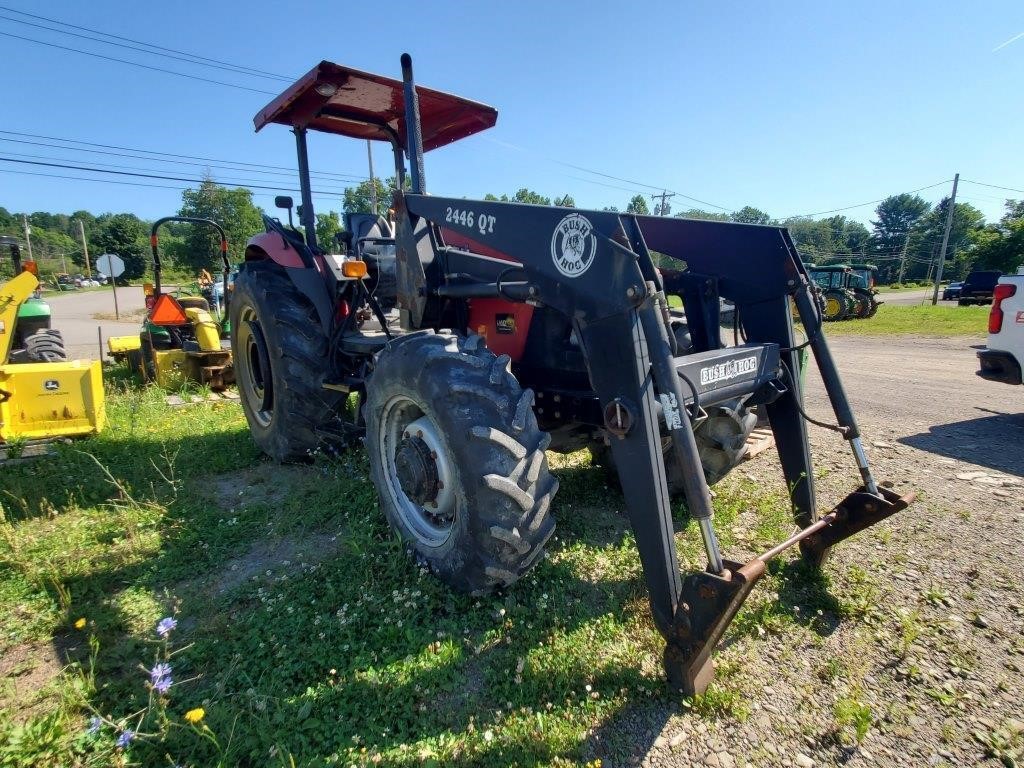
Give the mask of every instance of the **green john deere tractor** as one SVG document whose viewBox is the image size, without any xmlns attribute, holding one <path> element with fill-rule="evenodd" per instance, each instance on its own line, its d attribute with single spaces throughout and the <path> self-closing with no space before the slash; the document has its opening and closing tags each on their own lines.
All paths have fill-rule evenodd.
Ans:
<svg viewBox="0 0 1024 768">
<path fill-rule="evenodd" d="M 878 291 L 875 287 L 875 276 L 877 272 L 877 265 L 862 263 L 849 265 L 852 271 L 850 279 L 850 287 L 858 298 L 858 308 L 857 317 L 863 319 L 869 318 L 875 315 L 881 302 L 877 298 Z"/>
<path fill-rule="evenodd" d="M 850 286 L 850 277 L 852 270 L 848 265 L 833 265 L 821 266 L 808 264 L 807 268 L 811 278 L 817 285 L 824 302 L 822 313 L 823 320 L 830 322 L 844 320 L 859 316 L 858 309 L 862 302 Z"/>
<path fill-rule="evenodd" d="M 22 350 L 27 360 L 45 362 L 61 361 L 66 359 L 63 342 L 59 332 L 51 330 L 51 308 L 37 290 L 34 294 L 23 302 L 18 309 L 13 334 L 11 349 Z M 23 263 L 18 240 L 12 236 L 0 235 L 0 253 L 5 252 L 9 254 L 14 276 L 20 275 L 24 268 L 36 273 L 34 262 L 29 261 Z"/>
</svg>

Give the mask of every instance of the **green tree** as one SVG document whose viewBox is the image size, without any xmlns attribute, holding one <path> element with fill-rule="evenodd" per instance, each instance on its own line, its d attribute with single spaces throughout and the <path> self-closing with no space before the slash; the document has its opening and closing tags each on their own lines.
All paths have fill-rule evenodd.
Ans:
<svg viewBox="0 0 1024 768">
<path fill-rule="evenodd" d="M 730 215 L 731 220 L 735 222 L 766 225 L 772 222 L 770 215 L 761 210 L 751 206 L 745 206 Z"/>
<path fill-rule="evenodd" d="M 336 243 L 335 236 L 343 229 L 340 215 L 334 211 L 329 211 L 328 213 L 316 213 L 316 232 L 318 245 L 324 251 L 329 253 L 335 251 L 336 247 Z"/>
<path fill-rule="evenodd" d="M 207 178 L 195 189 L 185 190 L 182 194 L 183 203 L 178 215 L 211 219 L 224 227 L 229 243 L 229 258 L 234 261 L 242 261 L 246 243 L 249 238 L 263 229 L 263 225 L 260 211 L 252 201 L 252 191 L 242 188 L 230 188 L 219 185 Z M 196 225 L 182 231 L 182 244 L 172 250 L 172 258 L 180 267 L 194 273 L 204 268 L 216 273 L 221 271 L 219 240 L 215 231 L 209 227 Z"/>
<path fill-rule="evenodd" d="M 700 209 L 693 208 L 673 215 L 676 217 L 694 219 L 720 221 L 732 221 L 730 215 L 726 213 L 710 212 Z"/>
<path fill-rule="evenodd" d="M 888 197 L 875 208 L 876 220 L 871 222 L 872 226 L 869 243 L 871 254 L 879 259 L 879 276 L 881 283 L 889 282 L 896 279 L 899 273 L 899 260 L 908 238 L 917 223 L 930 209 L 929 204 L 918 195 L 904 193 Z"/>
<path fill-rule="evenodd" d="M 971 239 L 974 247 L 971 253 L 973 268 L 998 270 L 1008 273 L 1014 273 L 1024 262 L 1024 200 L 1008 200 L 1005 204 L 1006 212 L 998 223 L 992 224 L 972 233 Z"/>
<path fill-rule="evenodd" d="M 576 204 L 574 198 L 568 194 L 565 194 L 562 198 L 557 198 L 553 201 L 553 205 L 559 207 L 564 207 L 575 208 Z"/>
<path fill-rule="evenodd" d="M 90 256 L 94 259 L 103 254 L 114 254 L 120 256 L 126 266 L 121 278 L 125 280 L 136 279 L 143 276 L 148 265 L 147 229 L 145 223 L 133 214 L 123 213 L 101 217 L 90 238 Z"/>
<path fill-rule="evenodd" d="M 540 205 L 551 205 L 551 198 L 545 197 L 534 191 L 526 188 L 521 188 L 512 196 L 511 201 L 513 202 Z"/>
<path fill-rule="evenodd" d="M 649 215 L 650 212 L 645 197 L 637 193 L 629 202 L 626 208 L 626 213 L 641 215 Z"/>
<path fill-rule="evenodd" d="M 908 251 L 908 262 L 905 279 L 921 280 L 927 278 L 939 260 L 950 198 L 946 197 L 918 221 L 911 230 Z M 966 276 L 973 261 L 972 246 L 976 232 L 984 227 L 984 215 L 970 203 L 957 203 L 954 209 L 948 242 L 944 272 L 950 279 Z"/>
<path fill-rule="evenodd" d="M 388 179 L 386 183 L 379 178 L 375 177 L 372 181 L 368 179 L 353 187 L 346 188 L 343 197 L 343 209 L 345 213 L 373 213 L 372 201 L 374 188 L 376 191 L 379 214 L 387 211 L 391 204 L 392 198 L 392 190 L 396 184 L 394 178 Z"/>
</svg>

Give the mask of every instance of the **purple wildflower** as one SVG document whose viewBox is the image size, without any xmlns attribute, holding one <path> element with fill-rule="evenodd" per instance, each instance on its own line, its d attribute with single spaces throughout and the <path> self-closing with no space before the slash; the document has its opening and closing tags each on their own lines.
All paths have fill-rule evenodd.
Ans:
<svg viewBox="0 0 1024 768">
<path fill-rule="evenodd" d="M 151 683 L 155 686 L 162 680 L 165 678 L 169 679 L 172 673 L 171 665 L 164 663 L 157 663 L 150 671 L 150 675 Z"/>
<path fill-rule="evenodd" d="M 165 617 L 158 622 L 156 629 L 158 635 L 165 638 L 169 635 L 171 631 L 175 629 L 177 625 L 176 619 L 172 617 Z"/>
<path fill-rule="evenodd" d="M 87 734 L 93 735 L 97 734 L 100 730 L 102 726 L 102 719 L 97 716 L 93 716 L 89 721 L 89 725 L 87 729 Z"/>
<path fill-rule="evenodd" d="M 153 688 L 158 694 L 165 695 L 168 691 L 172 684 L 172 679 L 169 677 L 162 677 L 153 683 Z"/>
<path fill-rule="evenodd" d="M 123 749 L 127 747 L 135 737 L 135 732 L 129 729 L 126 729 L 120 733 L 116 741 L 116 746 Z"/>
</svg>

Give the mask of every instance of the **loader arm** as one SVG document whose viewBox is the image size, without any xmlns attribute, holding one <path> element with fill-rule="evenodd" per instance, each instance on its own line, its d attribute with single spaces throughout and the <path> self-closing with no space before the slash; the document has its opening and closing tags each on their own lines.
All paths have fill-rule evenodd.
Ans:
<svg viewBox="0 0 1024 768">
<path fill-rule="evenodd" d="M 400 307 L 406 321 L 418 327 L 424 304 L 432 299 L 493 297 L 550 307 L 570 318 L 582 344 L 591 383 L 601 406 L 646 579 L 655 623 L 667 641 L 665 664 L 671 684 L 690 694 L 704 690 L 714 674 L 709 655 L 764 570 L 766 560 L 799 543 L 808 557 L 819 563 L 833 544 L 905 507 L 909 501 L 887 491 L 880 493 L 861 446 L 859 432 L 820 325 L 803 265 L 785 228 L 651 217 L 398 193 L 396 199 Z M 744 565 L 722 557 L 715 534 L 710 493 L 702 470 L 687 406 L 725 391 L 750 395 L 766 405 L 800 533 Z M 795 300 L 841 431 L 850 442 L 862 476 L 862 486 L 822 519 L 817 518 L 812 464 L 799 387 L 799 365 L 788 303 Z M 707 348 L 696 355 L 673 357 L 663 284 L 651 256 L 652 249 L 685 263 L 683 284 L 697 287 L 686 311 L 717 318 L 717 295 L 735 301 L 748 342 L 741 347 L 722 348 L 717 329 L 704 335 Z M 682 578 L 677 558 L 659 421 L 664 423 L 676 450 L 668 454 L 683 470 L 687 507 L 700 529 L 708 560 L 707 570 Z M 440 232 L 443 226 L 513 260 L 492 283 L 448 271 L 447 262 L 494 258 L 447 247 Z M 704 294 L 715 296 L 714 316 L 701 303 Z M 402 270 L 412 267 L 415 279 L 403 280 Z"/>
</svg>

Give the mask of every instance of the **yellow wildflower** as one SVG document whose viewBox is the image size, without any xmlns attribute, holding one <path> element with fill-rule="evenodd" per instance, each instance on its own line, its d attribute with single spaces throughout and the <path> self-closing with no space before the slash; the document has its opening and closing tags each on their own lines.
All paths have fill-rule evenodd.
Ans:
<svg viewBox="0 0 1024 768">
<path fill-rule="evenodd" d="M 203 720 L 205 716 L 205 711 L 201 706 L 190 710 L 184 714 L 184 719 L 192 724 L 196 724 Z"/>
<path fill-rule="evenodd" d="M 75 629 L 80 630 L 84 629 L 87 623 L 86 619 L 83 617 L 76 620 L 74 624 Z"/>
</svg>

